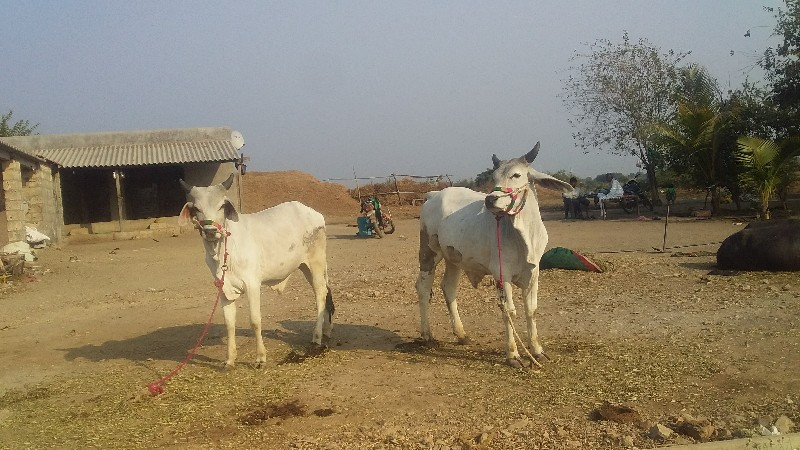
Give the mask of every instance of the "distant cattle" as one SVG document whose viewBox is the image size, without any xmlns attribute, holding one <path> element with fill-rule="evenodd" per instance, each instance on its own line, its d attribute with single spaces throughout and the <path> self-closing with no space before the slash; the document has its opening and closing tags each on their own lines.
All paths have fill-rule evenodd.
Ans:
<svg viewBox="0 0 800 450">
<path fill-rule="evenodd" d="M 181 223 L 193 223 L 200 233 L 206 251 L 205 260 L 213 276 L 219 281 L 223 278 L 221 304 L 228 335 L 226 367 L 233 367 L 236 357 L 235 331 L 236 327 L 236 306 L 234 302 L 242 294 L 246 295 L 250 314 L 250 321 L 257 344 L 256 365 L 261 366 L 267 360 L 261 332 L 260 290 L 262 283 L 282 293 L 290 275 L 299 269 L 314 289 L 317 321 L 313 334 L 313 343 L 321 346 L 323 336 L 330 337 L 332 316 L 334 308 L 328 283 L 325 222 L 321 214 L 307 206 L 295 201 L 280 204 L 260 212 L 249 214 L 238 213 L 226 195 L 234 179 L 232 174 L 227 180 L 220 184 L 207 187 L 191 186 L 181 180 L 181 184 L 186 193 L 187 201 L 181 213 Z"/>
<path fill-rule="evenodd" d="M 540 260 L 549 239 L 541 217 L 534 184 L 550 189 L 565 192 L 572 191 L 572 186 L 530 167 L 539 150 L 538 142 L 533 150 L 521 157 L 503 161 L 492 155 L 494 191 L 488 195 L 460 187 L 451 187 L 427 195 L 420 219 L 419 275 L 416 284 L 419 300 L 422 339 L 428 341 L 434 341 L 428 320 L 428 310 L 436 266 L 441 260 L 445 260 L 442 288 L 449 310 L 452 328 L 460 343 L 467 340 L 457 307 L 456 293 L 461 272 L 465 273 L 475 288 L 485 275 L 491 275 L 497 280 L 503 280 L 501 297 L 505 300 L 504 309 L 513 315 L 515 310 L 512 295 L 512 283 L 523 290 L 526 323 L 528 333 L 526 343 L 535 359 L 539 359 L 544 353 L 538 339 L 535 318 Z M 505 315 L 507 363 L 513 366 L 527 365 L 532 363 L 521 358 L 516 345 L 509 315 Z M 502 246 L 502 265 L 498 253 L 498 235 Z"/>
<path fill-rule="evenodd" d="M 746 270 L 795 271 L 800 270 L 800 220 L 792 219 L 785 219 L 751 223 L 745 228 L 725 239 L 717 252 L 717 265 L 719 269 Z"/>
</svg>

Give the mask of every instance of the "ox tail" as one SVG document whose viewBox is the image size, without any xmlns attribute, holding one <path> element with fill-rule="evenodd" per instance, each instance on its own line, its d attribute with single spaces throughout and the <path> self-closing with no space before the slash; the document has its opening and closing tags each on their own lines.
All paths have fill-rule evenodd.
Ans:
<svg viewBox="0 0 800 450">
<path fill-rule="evenodd" d="M 330 286 L 327 286 L 327 290 L 326 301 L 325 309 L 328 314 L 329 318 L 329 322 L 332 322 L 332 317 L 335 311 L 335 306 L 332 297 Z"/>
</svg>

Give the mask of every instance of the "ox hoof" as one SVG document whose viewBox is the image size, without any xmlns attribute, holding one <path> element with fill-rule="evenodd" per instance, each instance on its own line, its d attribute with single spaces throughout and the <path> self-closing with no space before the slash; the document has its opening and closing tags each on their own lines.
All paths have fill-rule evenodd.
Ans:
<svg viewBox="0 0 800 450">
<path fill-rule="evenodd" d="M 522 369 L 526 367 L 525 365 L 525 361 L 522 359 L 518 357 L 515 358 L 508 358 L 507 357 L 506 362 L 510 367 L 518 369 Z"/>
<path fill-rule="evenodd" d="M 429 348 L 437 348 L 439 347 L 439 343 L 436 339 L 432 338 L 427 338 L 429 339 L 421 339 L 420 342 L 422 346 Z"/>
<path fill-rule="evenodd" d="M 523 357 L 507 358 L 506 362 L 510 366 L 514 368 L 521 369 L 534 369 L 542 367 L 541 361 L 539 357 L 535 356 L 533 361 L 528 357 Z"/>
<path fill-rule="evenodd" d="M 321 343 L 312 343 L 310 347 L 310 349 L 318 350 L 322 350 L 323 351 L 328 349 L 328 347 L 327 343 L 323 342 Z"/>
<path fill-rule="evenodd" d="M 234 363 L 231 363 L 225 362 L 222 369 L 225 373 L 226 372 L 232 371 L 235 367 Z"/>
<path fill-rule="evenodd" d="M 473 343 L 472 339 L 467 336 L 462 337 L 457 339 L 457 344 L 460 345 L 469 345 Z"/>
<path fill-rule="evenodd" d="M 256 361 L 255 366 L 256 369 L 261 369 L 265 367 L 266 365 L 266 361 Z"/>
</svg>

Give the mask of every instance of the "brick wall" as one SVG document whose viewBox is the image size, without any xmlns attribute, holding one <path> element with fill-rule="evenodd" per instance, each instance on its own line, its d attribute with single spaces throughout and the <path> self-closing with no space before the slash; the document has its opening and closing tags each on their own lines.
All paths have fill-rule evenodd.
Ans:
<svg viewBox="0 0 800 450">
<path fill-rule="evenodd" d="M 25 226 L 30 225 L 51 238 L 51 242 L 57 242 L 62 238 L 63 216 L 60 195 L 60 180 L 57 172 L 53 172 L 49 166 L 39 165 L 34 169 L 22 166 L 18 160 L 2 161 L 3 194 L 5 199 L 7 240 L 11 242 L 25 240 Z"/>
<path fill-rule="evenodd" d="M 21 167 L 20 162 L 15 160 L 2 161 L 3 179 L 3 188 L 5 200 L 7 237 L 9 242 L 15 242 L 25 239 L 26 204 L 23 197 L 23 189 Z"/>
</svg>

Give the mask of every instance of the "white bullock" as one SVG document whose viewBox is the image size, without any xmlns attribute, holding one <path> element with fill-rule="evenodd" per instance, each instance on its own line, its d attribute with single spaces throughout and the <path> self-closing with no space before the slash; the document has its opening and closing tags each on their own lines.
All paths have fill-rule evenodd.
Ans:
<svg viewBox="0 0 800 450">
<path fill-rule="evenodd" d="M 466 188 L 452 187 L 430 194 L 422 208 L 420 223 L 419 275 L 416 284 L 419 300 L 422 339 L 433 342 L 428 317 L 428 309 L 431 299 L 436 265 L 444 258 L 445 268 L 441 285 L 449 310 L 452 328 L 460 344 L 468 341 L 458 312 L 456 296 L 460 273 L 464 272 L 476 288 L 485 275 L 492 275 L 496 281 L 501 279 L 498 251 L 498 225 L 500 235 L 502 259 L 502 286 L 498 286 L 505 301 L 505 308 L 511 315 L 515 311 L 512 296 L 512 283 L 523 290 L 527 331 L 527 344 L 536 360 L 545 355 L 538 339 L 535 318 L 540 260 L 548 241 L 547 233 L 541 218 L 534 183 L 546 188 L 563 192 L 570 192 L 573 186 L 530 168 L 539 150 L 539 143 L 523 157 L 502 162 L 493 154 L 493 170 L 494 191 L 487 195 Z M 509 315 L 504 315 L 507 342 L 506 355 L 508 364 L 518 367 L 532 363 L 521 358 L 518 352 Z"/>
<path fill-rule="evenodd" d="M 226 195 L 233 181 L 233 174 L 221 184 L 205 187 L 191 186 L 179 180 L 186 193 L 187 201 L 180 214 L 182 224 L 192 222 L 199 231 L 204 243 L 207 264 L 216 280 L 224 279 L 220 301 L 228 335 L 226 368 L 233 367 L 237 353 L 235 340 L 236 318 L 235 300 L 245 293 L 248 301 L 251 325 L 257 344 L 256 364 L 260 367 L 266 362 L 266 353 L 261 332 L 260 292 L 262 283 L 282 293 L 291 274 L 300 269 L 312 287 L 316 298 L 317 320 L 313 335 L 313 343 L 321 346 L 323 337 L 330 338 L 334 308 L 328 284 L 325 223 L 323 216 L 312 208 L 295 201 L 284 203 L 253 214 L 238 213 Z"/>
</svg>

